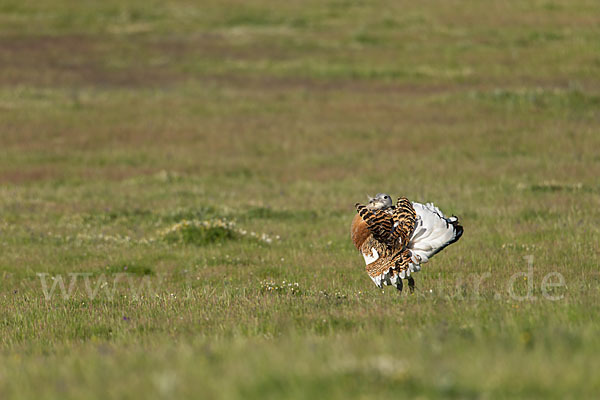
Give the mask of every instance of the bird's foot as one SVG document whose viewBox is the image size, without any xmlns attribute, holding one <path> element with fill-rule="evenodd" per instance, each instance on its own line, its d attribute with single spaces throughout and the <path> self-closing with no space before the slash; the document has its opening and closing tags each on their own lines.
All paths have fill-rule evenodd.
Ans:
<svg viewBox="0 0 600 400">
<path fill-rule="evenodd" d="M 415 284 L 414 279 L 410 276 L 408 277 L 407 278 L 408 284 L 410 292 L 410 293 L 414 293 L 415 288 Z"/>
</svg>

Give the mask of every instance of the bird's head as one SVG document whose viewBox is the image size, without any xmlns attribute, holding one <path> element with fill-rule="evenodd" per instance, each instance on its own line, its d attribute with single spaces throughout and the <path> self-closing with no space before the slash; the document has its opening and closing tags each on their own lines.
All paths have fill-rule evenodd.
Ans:
<svg viewBox="0 0 600 400">
<path fill-rule="evenodd" d="M 392 206 L 392 200 L 390 196 L 384 193 L 379 193 L 373 198 L 369 197 L 369 202 L 367 208 L 372 211 L 382 210 L 386 210 L 388 208 Z"/>
</svg>

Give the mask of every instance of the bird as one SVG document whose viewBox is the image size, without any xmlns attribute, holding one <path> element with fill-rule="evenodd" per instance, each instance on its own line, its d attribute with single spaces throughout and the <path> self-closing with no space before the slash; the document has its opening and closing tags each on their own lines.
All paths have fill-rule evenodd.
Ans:
<svg viewBox="0 0 600 400">
<path fill-rule="evenodd" d="M 366 206 L 356 202 L 355 206 L 357 213 L 351 223 L 351 240 L 363 257 L 366 265 L 366 271 L 377 287 L 381 288 L 385 285 L 395 286 L 401 293 L 403 286 L 403 280 L 407 280 L 410 291 L 414 292 L 415 284 L 412 274 L 421 270 L 421 266 L 446 247 L 460 239 L 464 230 L 456 216 L 446 217 L 442 211 L 432 203 L 423 204 L 409 201 L 406 197 L 399 197 L 394 207 L 391 195 L 379 193 L 374 197 L 370 197 Z"/>
</svg>

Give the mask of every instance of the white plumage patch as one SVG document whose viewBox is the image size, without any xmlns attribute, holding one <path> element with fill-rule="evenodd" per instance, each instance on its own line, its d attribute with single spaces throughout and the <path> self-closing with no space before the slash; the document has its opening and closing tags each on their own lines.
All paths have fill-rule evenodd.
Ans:
<svg viewBox="0 0 600 400">
<path fill-rule="evenodd" d="M 458 233 L 455 228 L 450 222 L 454 222 L 452 218 L 448 218 L 435 206 L 431 203 L 424 204 L 416 203 L 412 203 L 415 211 L 418 217 L 414 231 L 409 242 L 408 247 L 413 253 L 413 262 L 415 256 L 419 256 L 421 260 L 417 264 L 426 262 L 434 255 L 448 244 L 456 239 Z"/>
<path fill-rule="evenodd" d="M 362 253 L 365 261 L 366 265 L 368 265 L 377 260 L 378 258 L 379 260 L 379 255 L 376 249 L 372 247 L 372 251 L 371 255 Z"/>
<path fill-rule="evenodd" d="M 386 272 L 374 277 L 371 277 L 372 281 L 379 287 L 388 286 L 397 286 L 400 279 L 405 279 L 411 276 L 411 273 L 416 272 L 420 270 L 420 266 L 415 264 L 410 263 L 409 268 L 398 273 L 394 275 L 393 271 L 390 267 Z"/>
<path fill-rule="evenodd" d="M 376 286 L 381 288 L 382 286 L 382 280 L 383 274 L 375 277 L 372 277 L 370 276 L 372 280 L 375 284 Z"/>
</svg>

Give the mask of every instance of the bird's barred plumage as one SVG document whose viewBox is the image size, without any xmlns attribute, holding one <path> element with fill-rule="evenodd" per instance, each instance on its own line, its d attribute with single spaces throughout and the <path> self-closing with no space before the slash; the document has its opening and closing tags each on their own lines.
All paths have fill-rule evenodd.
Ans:
<svg viewBox="0 0 600 400">
<path fill-rule="evenodd" d="M 374 211 L 369 210 L 366 206 L 356 203 L 355 206 L 359 215 L 366 223 L 370 231 L 376 240 L 383 243 L 387 243 L 392 235 L 394 227 L 394 220 L 392 216 L 384 211 L 380 210 Z"/>
<path fill-rule="evenodd" d="M 411 203 L 408 199 L 402 196 L 394 207 L 390 201 L 384 206 L 379 205 L 378 209 L 370 209 L 366 206 L 356 204 L 357 213 L 352 223 L 351 237 L 356 247 L 363 255 L 366 265 L 366 271 L 377 286 L 388 285 L 393 285 L 402 290 L 402 279 L 408 279 L 411 290 L 414 284 L 410 274 L 420 270 L 420 265 L 447 246 L 455 242 L 461 237 L 463 230 L 456 217 L 446 218 L 442 212 L 432 204 Z M 386 196 L 384 193 L 376 196 Z"/>
<path fill-rule="evenodd" d="M 405 197 L 399 198 L 392 215 L 394 223 L 394 229 L 390 238 L 390 243 L 393 244 L 399 241 L 399 245 L 406 247 L 414 230 L 417 216 L 413 207 L 409 200 Z"/>
</svg>

